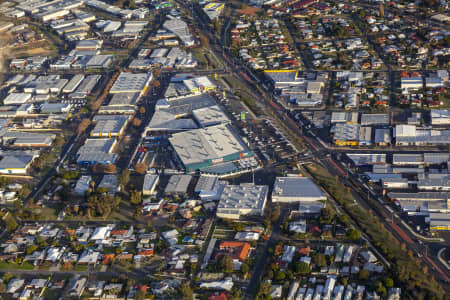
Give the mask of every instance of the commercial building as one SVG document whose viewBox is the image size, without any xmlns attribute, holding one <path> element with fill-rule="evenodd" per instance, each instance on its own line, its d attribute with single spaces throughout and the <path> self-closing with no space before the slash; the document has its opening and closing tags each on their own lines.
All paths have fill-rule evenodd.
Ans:
<svg viewBox="0 0 450 300">
<path fill-rule="evenodd" d="M 214 90 L 216 86 L 215 86 L 207 76 L 202 76 L 200 77 L 196 77 L 189 79 L 184 80 L 183 82 L 186 87 L 187 87 L 188 91 L 193 94 L 197 94 L 202 92 L 206 92 L 212 90 Z"/>
<path fill-rule="evenodd" d="M 144 94 L 153 77 L 152 73 L 140 73 L 136 74 L 127 72 L 122 72 L 116 80 L 111 88 L 109 92 L 113 94 L 116 93 L 139 93 L 142 95 Z"/>
<path fill-rule="evenodd" d="M 221 124 L 219 125 L 172 134 L 169 140 L 181 161 L 188 172 L 192 172 L 199 169 L 219 163 L 236 160 L 246 157 L 253 156 L 253 154 L 238 135 L 229 124 Z"/>
<path fill-rule="evenodd" d="M 294 70 L 265 70 L 264 73 L 272 82 L 275 88 L 276 89 L 280 89 L 288 87 L 296 86 L 301 85 L 305 85 L 305 79 L 302 77 L 298 76 L 298 72 Z"/>
<path fill-rule="evenodd" d="M 159 182 L 159 177 L 158 175 L 150 174 L 146 174 L 144 178 L 144 181 L 142 191 L 144 196 L 151 196 L 155 194 L 155 191 L 157 186 Z"/>
<path fill-rule="evenodd" d="M 324 194 L 311 179 L 304 177 L 295 177 L 277 177 L 275 181 L 274 187 L 272 193 L 272 202 L 305 202 L 318 201 L 323 200 L 324 202 L 327 198 Z"/>
<path fill-rule="evenodd" d="M 228 219 L 238 219 L 242 216 L 252 215 L 261 216 L 263 215 L 267 199 L 269 188 L 268 186 L 259 186 L 251 184 L 242 184 L 240 185 L 229 185 L 225 186 L 220 198 L 216 213 L 217 217 Z"/>
</svg>

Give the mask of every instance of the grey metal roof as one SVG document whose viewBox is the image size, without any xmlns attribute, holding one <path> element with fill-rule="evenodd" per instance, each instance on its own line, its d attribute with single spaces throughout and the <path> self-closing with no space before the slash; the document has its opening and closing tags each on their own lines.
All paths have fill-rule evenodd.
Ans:
<svg viewBox="0 0 450 300">
<path fill-rule="evenodd" d="M 28 155 L 24 155 L 18 156 L 12 155 L 8 155 L 3 157 L 0 161 L 0 169 L 20 169 L 24 168 L 32 161 L 33 157 L 34 156 Z"/>
<path fill-rule="evenodd" d="M 167 185 L 165 189 L 165 193 L 185 193 L 187 190 L 192 177 L 191 175 L 180 175 L 176 174 L 178 175 L 173 175 L 171 176 Z"/>
<path fill-rule="evenodd" d="M 146 174 L 144 178 L 143 188 L 144 192 L 146 190 L 151 190 L 156 183 L 157 183 L 159 179 L 159 175 L 151 174 Z"/>
<path fill-rule="evenodd" d="M 277 177 L 275 181 L 274 188 L 272 193 L 272 197 L 279 198 L 280 200 L 283 198 L 288 198 L 295 199 L 295 201 L 310 200 L 326 200 L 327 198 L 325 195 L 310 178 L 300 177 Z"/>
</svg>

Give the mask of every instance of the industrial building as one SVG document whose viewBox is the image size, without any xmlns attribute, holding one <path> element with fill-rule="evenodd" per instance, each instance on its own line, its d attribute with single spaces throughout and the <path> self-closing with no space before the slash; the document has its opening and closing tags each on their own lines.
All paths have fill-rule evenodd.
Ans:
<svg viewBox="0 0 450 300">
<path fill-rule="evenodd" d="M 123 134 L 125 130 L 129 120 L 129 116 L 119 115 L 113 115 L 109 116 L 103 115 L 96 115 L 93 120 L 96 124 L 93 130 L 91 131 L 90 136 L 95 137 L 119 137 Z"/>
<path fill-rule="evenodd" d="M 219 125 L 172 134 L 169 140 L 188 173 L 209 166 L 223 162 L 238 160 L 244 157 L 254 156 L 252 151 L 248 148 L 237 133 L 232 128 L 230 124 L 221 124 Z"/>
<path fill-rule="evenodd" d="M 201 127 L 206 127 L 224 123 L 228 123 L 231 121 L 230 120 L 222 110 L 219 106 L 215 105 L 213 106 L 207 107 L 199 109 L 194 110 L 192 113 L 194 118 L 200 126 Z"/>
<path fill-rule="evenodd" d="M 218 176 L 206 175 L 201 175 L 198 180 L 194 192 L 198 194 L 201 200 L 206 201 L 219 200 L 224 188 L 227 183 L 224 181 L 220 181 Z"/>
<path fill-rule="evenodd" d="M 431 110 L 430 115 L 431 113 L 431 124 L 434 125 L 449 125 L 450 123 L 450 110 Z"/>
<path fill-rule="evenodd" d="M 393 156 L 393 164 L 396 165 L 423 165 L 424 161 L 423 154 L 412 154 L 398 153 L 394 153 Z"/>
<path fill-rule="evenodd" d="M 250 184 L 243 184 L 239 185 L 229 185 L 225 186 L 220 198 L 216 213 L 217 217 L 228 219 L 238 219 L 242 216 L 252 215 L 263 216 L 268 195 L 269 187 L 267 186 L 261 186 Z"/>
<path fill-rule="evenodd" d="M 290 177 L 277 177 L 275 181 L 274 187 L 272 193 L 272 202 L 308 202 L 326 200 L 327 198 L 324 194 L 311 179 L 303 177 L 296 177 L 292 176 Z"/>
<path fill-rule="evenodd" d="M 174 195 L 183 195 L 187 193 L 188 187 L 192 179 L 192 175 L 184 175 L 176 174 L 178 175 L 173 175 L 171 176 L 167 185 L 165 189 L 165 194 Z"/>
<path fill-rule="evenodd" d="M 116 93 L 139 93 L 142 95 L 144 94 L 153 77 L 152 73 L 140 73 L 136 74 L 127 72 L 121 72 L 119 76 L 114 83 L 109 92 L 113 94 Z"/>
<path fill-rule="evenodd" d="M 346 155 L 349 159 L 353 161 L 353 162 L 356 166 L 360 166 L 376 164 L 385 164 L 386 162 L 386 154 L 382 153 L 346 153 Z"/>
<path fill-rule="evenodd" d="M 375 139 L 375 144 L 379 146 L 386 146 L 391 144 L 391 138 L 390 129 L 376 129 L 375 132 L 375 136 L 374 141 Z"/>
<path fill-rule="evenodd" d="M 363 126 L 386 126 L 390 124 L 389 115 L 390 114 L 362 114 L 361 116 L 361 120 L 360 124 Z"/>
<path fill-rule="evenodd" d="M 331 124 L 339 123 L 352 124 L 358 124 L 359 113 L 357 112 L 332 112 L 331 115 L 331 121 L 330 119 Z"/>
<path fill-rule="evenodd" d="M 330 131 L 333 135 L 333 140 L 336 145 L 343 146 L 356 146 L 359 144 L 360 124 L 352 124 L 338 123 L 333 125 Z"/>
<path fill-rule="evenodd" d="M 184 46 L 189 47 L 193 46 L 195 43 L 194 37 L 192 35 L 186 23 L 183 21 L 179 19 L 172 19 L 170 20 L 166 20 L 163 25 L 164 28 L 175 35 L 183 42 Z"/>
<path fill-rule="evenodd" d="M 100 139 L 87 139 L 84 145 L 80 147 L 77 153 L 77 163 L 81 165 L 86 165 L 86 166 L 98 164 L 113 164 L 117 158 L 117 154 L 113 153 L 116 146 L 117 140 L 114 138 L 102 138 Z"/>
<path fill-rule="evenodd" d="M 144 178 L 143 189 L 142 187 L 142 192 L 144 196 L 151 196 L 155 194 L 155 191 L 157 186 L 159 182 L 159 176 L 154 174 L 146 174 Z"/>
<path fill-rule="evenodd" d="M 15 174 L 22 175 L 26 175 L 31 166 L 33 161 L 38 155 L 34 154 L 17 153 L 14 151 L 9 152 L 2 152 L 0 155 L 0 174 Z"/>
<path fill-rule="evenodd" d="M 3 105 L 19 105 L 23 104 L 27 102 L 31 99 L 31 93 L 11 93 L 4 99 L 3 100 Z"/>
</svg>

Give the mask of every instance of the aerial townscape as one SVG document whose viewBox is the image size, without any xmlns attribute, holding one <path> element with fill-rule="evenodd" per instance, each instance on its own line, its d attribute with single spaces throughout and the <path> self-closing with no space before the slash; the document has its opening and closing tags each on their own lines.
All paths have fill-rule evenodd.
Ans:
<svg viewBox="0 0 450 300">
<path fill-rule="evenodd" d="M 112 300 L 176 299 L 185 300 L 401 300 L 450 300 L 450 10 L 446 0 L 0 0 L 0 299 L 37 300 Z"/>
</svg>

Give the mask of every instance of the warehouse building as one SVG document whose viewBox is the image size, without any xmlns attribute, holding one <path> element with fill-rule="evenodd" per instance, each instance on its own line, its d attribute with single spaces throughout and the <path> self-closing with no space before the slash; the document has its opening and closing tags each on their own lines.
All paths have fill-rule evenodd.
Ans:
<svg viewBox="0 0 450 300">
<path fill-rule="evenodd" d="M 424 161 L 423 154 L 412 154 L 398 153 L 394 153 L 393 156 L 393 164 L 396 165 L 423 165 Z"/>
<path fill-rule="evenodd" d="M 390 129 L 376 129 L 375 132 L 375 144 L 379 146 L 386 146 L 391 144 L 391 138 Z"/>
<path fill-rule="evenodd" d="M 3 105 L 20 105 L 25 103 L 29 101 L 30 100 L 32 95 L 29 93 L 10 93 L 3 101 Z"/>
<path fill-rule="evenodd" d="M 250 184 L 242 184 L 240 185 L 229 185 L 225 186 L 220 198 L 216 213 L 217 217 L 228 219 L 238 219 L 244 216 L 252 215 L 259 216 L 263 216 L 267 200 L 269 190 L 269 186 L 261 186 Z"/>
<path fill-rule="evenodd" d="M 183 21 L 179 19 L 173 19 L 169 20 L 166 20 L 163 25 L 164 28 L 175 35 L 183 42 L 184 46 L 189 47 L 194 46 L 195 42 L 195 41 L 186 23 Z"/>
<path fill-rule="evenodd" d="M 429 222 L 430 230 L 450 230 L 450 212 L 445 212 L 447 213 L 430 213 L 429 216 Z"/>
<path fill-rule="evenodd" d="M 206 175 L 201 175 L 199 178 L 194 191 L 198 196 L 199 194 L 200 199 L 204 201 L 208 201 L 219 200 L 224 188 L 227 183 L 224 181 L 220 181 L 218 176 Z"/>
<path fill-rule="evenodd" d="M 382 187 L 388 189 L 401 189 L 408 188 L 408 180 L 405 178 L 383 178 L 381 181 Z"/>
<path fill-rule="evenodd" d="M 359 144 L 360 124 L 352 124 L 338 123 L 333 125 L 330 131 L 333 135 L 333 140 L 336 145 L 343 146 L 356 146 Z"/>
<path fill-rule="evenodd" d="M 82 165 L 89 166 L 97 164 L 102 164 L 106 165 L 113 164 L 117 158 L 117 154 L 113 153 L 116 146 L 117 140 L 112 138 L 105 138 L 101 139 L 87 139 L 84 145 L 80 147 L 77 153 L 77 164 Z"/>
<path fill-rule="evenodd" d="M 389 114 L 362 114 L 361 117 L 361 125 L 364 126 L 386 126 L 390 124 L 389 119 Z"/>
<path fill-rule="evenodd" d="M 386 154 L 382 153 L 346 153 L 346 156 L 357 166 L 361 166 L 377 164 L 385 164 L 386 162 Z"/>
<path fill-rule="evenodd" d="M 119 76 L 114 83 L 109 92 L 113 94 L 116 93 L 139 93 L 143 95 L 148 87 L 153 77 L 152 73 L 137 73 L 137 74 L 126 72 L 121 72 Z"/>
<path fill-rule="evenodd" d="M 159 182 L 159 175 L 151 174 L 146 174 L 144 178 L 143 189 L 142 187 L 142 192 L 144 196 L 151 196 L 155 194 L 156 194 L 156 188 Z"/>
<path fill-rule="evenodd" d="M 264 73 L 272 82 L 275 88 L 276 89 L 280 89 L 288 87 L 296 86 L 301 85 L 305 85 L 305 78 L 301 77 L 298 76 L 298 72 L 293 70 L 265 70 Z"/>
<path fill-rule="evenodd" d="M 389 198 L 400 201 L 403 200 L 427 201 L 439 201 L 443 200 L 447 201 L 450 197 L 450 192 L 428 192 L 406 193 L 399 193 L 391 192 L 393 193 L 388 193 Z"/>
<path fill-rule="evenodd" d="M 449 125 L 450 123 L 450 110 L 432 110 L 430 114 L 431 114 L 431 124 L 434 125 Z"/>
<path fill-rule="evenodd" d="M 84 75 L 82 74 L 75 74 L 64 88 L 62 92 L 65 93 L 70 93 L 74 92 L 84 79 Z"/>
<path fill-rule="evenodd" d="M 356 124 L 358 123 L 359 113 L 357 112 L 332 112 L 331 115 L 331 124 L 339 123 L 352 124 Z"/>
<path fill-rule="evenodd" d="M 119 115 L 113 115 L 109 116 L 105 115 L 96 115 L 93 120 L 96 124 L 93 130 L 91 131 L 90 136 L 95 137 L 119 137 L 123 134 L 125 130 L 129 120 L 129 116 Z"/>
<path fill-rule="evenodd" d="M 368 146 L 372 144 L 372 127 L 360 127 L 359 137 L 358 142 L 360 146 Z"/>
<path fill-rule="evenodd" d="M 450 153 L 446 152 L 439 153 L 435 153 L 431 152 L 432 153 L 425 153 L 423 154 L 424 158 L 424 164 L 428 166 L 433 165 L 447 164 L 450 160 Z"/>
<path fill-rule="evenodd" d="M 221 124 L 219 125 L 172 134 L 169 140 L 181 161 L 188 172 L 193 172 L 205 167 L 224 162 L 238 160 L 245 157 L 253 156 L 253 152 L 248 148 L 237 133 L 232 128 L 229 124 Z"/>
<path fill-rule="evenodd" d="M 285 203 L 296 202 L 305 202 L 324 201 L 328 198 L 324 194 L 311 179 L 303 177 L 295 177 L 277 177 L 275 181 L 274 187 L 272 193 L 272 202 L 281 202 Z"/>
<path fill-rule="evenodd" d="M 190 183 L 192 179 L 192 175 L 184 175 L 176 174 L 178 175 L 173 175 L 171 176 L 167 185 L 165 189 L 165 194 L 172 195 L 182 195 L 186 194 Z"/>
<path fill-rule="evenodd" d="M 0 133 L 0 137 L 3 145 L 13 147 L 47 147 L 51 145 L 56 137 L 56 134 L 44 133 L 26 132 L 18 131 L 2 130 Z"/>
<path fill-rule="evenodd" d="M 219 106 L 215 105 L 213 106 L 207 107 L 199 109 L 194 110 L 192 113 L 194 118 L 200 126 L 201 127 L 207 127 L 230 122 L 230 120 L 222 110 Z"/>
<path fill-rule="evenodd" d="M 15 153 L 15 151 L 10 152 L 5 152 L 1 153 L 0 158 L 0 174 L 12 174 L 23 175 L 27 174 L 31 166 L 33 161 L 38 155 L 33 154 Z"/>
<path fill-rule="evenodd" d="M 105 174 L 101 180 L 98 186 L 105 189 L 107 193 L 114 195 L 119 192 L 120 192 L 120 186 L 118 183 L 118 175 L 114 174 Z"/>
<path fill-rule="evenodd" d="M 135 111 L 137 103 L 140 99 L 140 93 L 119 93 L 117 94 L 113 94 L 110 102 L 106 105 L 101 106 L 99 113 L 102 114 L 133 114 Z"/>
</svg>

